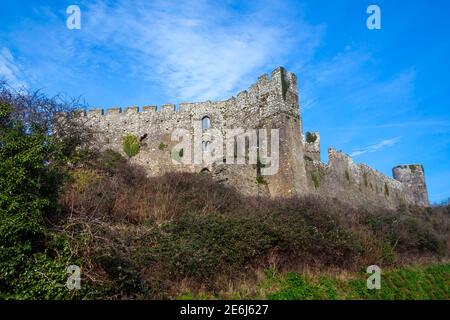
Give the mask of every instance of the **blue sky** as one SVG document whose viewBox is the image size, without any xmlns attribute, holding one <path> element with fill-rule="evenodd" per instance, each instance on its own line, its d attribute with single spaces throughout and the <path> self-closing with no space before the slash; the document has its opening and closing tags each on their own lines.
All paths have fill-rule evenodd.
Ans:
<svg viewBox="0 0 450 320">
<path fill-rule="evenodd" d="M 352 155 L 356 162 L 365 163 L 391 177 L 391 167 L 398 164 L 419 163 L 424 164 L 431 202 L 438 202 L 450 198 L 450 26 L 450 1 L 366 1 L 362 0 L 260 1 L 49 1 L 2 0 L 0 15 L 0 77 L 6 78 L 13 86 L 25 86 L 30 89 L 41 89 L 48 94 L 65 93 L 71 96 L 81 96 L 94 107 L 160 105 L 167 102 L 175 103 L 228 98 L 253 83 L 261 73 L 269 73 L 280 64 L 298 75 L 304 130 L 321 131 L 322 161 L 327 161 L 326 150 L 330 145 Z M 382 30 L 369 30 L 366 26 L 366 9 L 371 3 L 381 7 Z M 81 7 L 81 30 L 67 30 L 66 25 L 66 9 L 71 3 Z"/>
</svg>

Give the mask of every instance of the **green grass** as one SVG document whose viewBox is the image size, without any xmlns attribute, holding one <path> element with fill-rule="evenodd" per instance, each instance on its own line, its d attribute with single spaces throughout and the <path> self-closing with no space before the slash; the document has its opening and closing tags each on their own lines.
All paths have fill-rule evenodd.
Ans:
<svg viewBox="0 0 450 320">
<path fill-rule="evenodd" d="M 450 300 L 450 264 L 435 264 L 419 267 L 405 267 L 386 271 L 381 273 L 381 289 L 367 290 L 366 280 L 370 275 L 363 271 L 350 276 L 345 280 L 326 275 L 316 274 L 301 274 L 293 272 L 278 274 L 272 269 L 267 269 L 263 280 L 255 285 L 254 290 L 248 290 L 241 293 L 238 286 L 235 291 L 217 295 L 208 292 L 190 293 L 184 293 L 176 298 L 179 299 L 209 300 L 214 299 L 258 299 L 281 300 Z"/>
<path fill-rule="evenodd" d="M 271 275 L 265 281 L 279 288 L 275 291 L 267 294 L 267 299 L 282 300 L 300 300 L 323 299 L 327 300 L 342 299 L 392 300 L 448 300 L 450 297 L 450 264 L 443 264 L 441 265 L 431 265 L 424 267 L 408 267 L 396 269 L 382 273 L 381 278 L 381 289 L 368 290 L 366 285 L 366 281 L 369 274 L 363 273 L 357 274 L 356 277 L 348 280 L 341 280 L 326 276 L 313 277 L 296 273 L 290 273 L 280 276 Z M 270 287 L 266 282 L 265 286 Z"/>
</svg>

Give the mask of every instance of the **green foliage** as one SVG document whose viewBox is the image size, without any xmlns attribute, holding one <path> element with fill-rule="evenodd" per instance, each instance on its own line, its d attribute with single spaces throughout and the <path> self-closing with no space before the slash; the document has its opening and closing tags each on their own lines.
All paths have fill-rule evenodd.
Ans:
<svg viewBox="0 0 450 320">
<path fill-rule="evenodd" d="M 262 163 L 262 162 L 258 156 L 257 161 L 257 169 L 261 169 L 266 167 L 266 165 Z"/>
<path fill-rule="evenodd" d="M 109 149 L 103 152 L 99 155 L 97 160 L 99 164 L 100 164 L 102 169 L 106 169 L 108 171 L 113 171 L 126 161 L 126 159 L 119 153 L 113 150 Z"/>
<path fill-rule="evenodd" d="M 363 223 L 369 227 L 375 234 L 383 238 L 383 246 L 382 253 L 385 260 L 393 261 L 392 252 L 394 249 L 398 252 L 425 252 L 441 254 L 445 251 L 446 241 L 446 237 L 439 237 L 435 230 L 426 225 L 416 216 L 404 214 L 400 217 L 387 214 L 386 215 L 376 214 L 370 214 L 363 218 Z"/>
<path fill-rule="evenodd" d="M 140 271 L 137 265 L 128 259 L 122 257 L 117 253 L 109 255 L 105 255 L 97 258 L 96 262 L 101 265 L 103 269 L 114 282 L 114 287 L 108 288 L 109 287 L 102 288 L 106 291 L 101 294 L 107 295 L 111 292 L 120 292 L 125 293 L 129 296 L 135 298 L 148 298 L 150 293 L 150 289 L 140 276 Z"/>
<path fill-rule="evenodd" d="M 384 186 L 384 193 L 386 197 L 389 197 L 390 194 L 389 189 L 387 183 L 385 183 Z"/>
<path fill-rule="evenodd" d="M 254 258 L 262 255 L 274 240 L 268 231 L 268 226 L 264 223 L 257 225 L 253 223 L 252 219 L 244 218 L 206 217 L 185 216 L 178 221 L 165 226 L 156 251 L 157 259 L 173 274 L 183 277 L 187 276 L 199 279 L 205 279 L 213 277 L 219 272 L 224 272 L 238 269 L 243 267 Z"/>
<path fill-rule="evenodd" d="M 311 172 L 311 176 L 313 184 L 316 189 L 319 187 L 319 178 L 317 174 L 313 172 Z"/>
<path fill-rule="evenodd" d="M 72 174 L 73 180 L 73 186 L 76 191 L 80 192 L 84 192 L 88 186 L 96 181 L 100 178 L 99 174 L 94 171 L 86 169 L 79 169 L 74 171 Z"/>
<path fill-rule="evenodd" d="M 160 143 L 158 148 L 160 149 L 158 150 L 162 150 L 161 151 L 166 149 L 168 146 L 168 145 L 162 142 Z"/>
<path fill-rule="evenodd" d="M 152 235 L 153 245 L 146 245 L 147 253 L 140 251 L 139 257 L 150 256 L 151 260 L 162 264 L 163 269 L 180 278 L 188 277 L 203 281 L 221 274 L 232 275 L 260 259 L 264 259 L 269 251 L 274 248 L 292 258 L 303 257 L 308 254 L 333 255 L 325 258 L 332 264 L 351 255 L 358 255 L 361 251 L 361 243 L 353 235 L 338 227 L 328 218 L 315 218 L 311 221 L 307 221 L 293 212 L 282 217 L 275 215 L 267 217 L 211 216 L 186 215 L 164 225 L 157 235 Z"/>
<path fill-rule="evenodd" d="M 392 244 L 389 238 L 387 237 L 380 241 L 381 247 L 381 257 L 383 261 L 389 264 L 394 262 L 395 260 L 395 255 L 394 250 L 392 246 Z"/>
<path fill-rule="evenodd" d="M 76 141 L 67 136 L 50 134 L 44 122 L 40 122 L 38 117 L 34 118 L 24 110 L 13 110 L 12 96 L 5 95 L 0 102 L 0 272 L 0 299 L 57 299 L 74 297 L 83 293 L 69 291 L 65 286 L 67 278 L 66 267 L 71 264 L 81 265 L 81 261 L 73 257 L 67 239 L 50 230 L 48 221 L 56 219 L 60 212 L 57 204 L 61 187 L 67 176 L 67 162 L 75 163 L 84 156 Z M 49 100 L 26 100 L 31 98 L 25 95 L 18 98 L 37 104 L 33 107 L 43 107 Z"/>
<path fill-rule="evenodd" d="M 75 299 L 84 297 L 88 297 L 92 288 L 90 284 L 82 281 L 81 290 L 68 290 L 66 283 L 68 278 L 67 267 L 70 265 L 77 265 L 81 267 L 83 263 L 81 259 L 74 258 L 71 254 L 71 247 L 68 241 L 62 236 L 48 234 L 48 240 L 46 244 L 46 248 L 40 252 L 36 252 L 20 263 L 20 266 L 15 265 L 15 276 L 7 279 L 7 284 L 2 283 L 2 291 L 0 291 L 0 299 L 66 299 Z M 18 256 L 12 259 L 17 261 Z M 2 263 L 1 267 L 5 266 Z"/>
<path fill-rule="evenodd" d="M 306 276 L 291 272 L 278 279 L 278 285 L 282 286 L 277 292 L 269 293 L 267 297 L 272 300 L 335 300 L 337 297 L 336 282 L 334 279 L 327 277 L 320 277 L 316 283 Z M 276 277 L 274 280 L 277 281 Z"/>
<path fill-rule="evenodd" d="M 57 166 L 56 153 L 61 147 L 56 140 L 35 124 L 28 128 L 19 120 L 13 116 L 9 107 L 5 103 L 0 105 L 0 121 L 2 125 L 0 129 L 0 248 L 0 298 L 10 298 L 19 299 L 37 297 L 41 298 L 60 297 L 62 292 L 57 287 L 62 284 L 51 280 L 59 277 L 66 271 L 60 271 L 61 262 L 48 257 L 44 248 L 50 236 L 45 224 L 45 218 L 49 218 L 57 212 L 57 197 L 64 175 Z"/>
<path fill-rule="evenodd" d="M 366 274 L 361 275 L 359 279 L 350 280 L 344 287 L 346 292 L 342 298 L 351 299 L 390 300 L 446 300 L 450 298 L 450 290 L 448 284 L 448 276 L 450 273 L 450 264 L 444 264 L 442 265 L 432 265 L 425 267 L 407 267 L 385 272 L 382 273 L 381 286 L 381 290 L 369 290 L 366 286 Z"/>
<path fill-rule="evenodd" d="M 308 131 L 307 133 L 306 131 L 306 142 L 309 143 L 314 143 L 317 139 L 317 135 L 314 133 L 312 133 Z"/>
<path fill-rule="evenodd" d="M 264 177 L 265 176 L 259 175 L 258 174 L 256 178 L 257 184 L 261 185 L 265 184 L 263 185 L 267 184 L 267 182 Z"/>
<path fill-rule="evenodd" d="M 135 156 L 139 153 L 140 149 L 140 145 L 138 137 L 134 135 L 130 134 L 129 134 L 123 137 L 123 150 L 128 157 L 131 158 Z"/>
<path fill-rule="evenodd" d="M 368 290 L 366 281 L 369 274 L 365 273 L 358 274 L 357 277 L 347 280 L 343 280 L 327 276 L 313 277 L 296 273 L 288 273 L 280 276 L 272 275 L 266 276 L 264 287 L 279 287 L 276 291 L 267 293 L 267 298 L 275 300 L 297 300 L 324 299 L 329 300 L 340 299 L 401 300 L 446 300 L 450 298 L 450 288 L 448 285 L 448 276 L 450 273 L 450 264 L 440 264 L 423 267 L 407 267 L 384 272 L 382 273 L 381 284 L 381 289 Z"/>
</svg>

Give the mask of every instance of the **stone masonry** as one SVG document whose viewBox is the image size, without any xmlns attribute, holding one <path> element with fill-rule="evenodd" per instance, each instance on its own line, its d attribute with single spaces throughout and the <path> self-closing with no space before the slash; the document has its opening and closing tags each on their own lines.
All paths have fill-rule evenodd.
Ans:
<svg viewBox="0 0 450 320">
<path fill-rule="evenodd" d="M 125 155 L 123 148 L 123 140 L 126 135 L 132 135 L 138 138 L 140 145 L 139 153 L 129 160 L 144 167 L 149 175 L 159 175 L 167 171 L 208 172 L 217 180 L 234 187 L 244 194 L 277 197 L 287 197 L 311 193 L 336 198 L 353 205 L 373 205 L 394 208 L 401 204 L 429 205 L 423 167 L 419 165 L 404 165 L 393 168 L 394 180 L 363 164 L 355 164 L 349 156 L 330 148 L 328 152 L 328 165 L 320 162 L 320 136 L 318 132 L 303 134 L 297 82 L 297 77 L 280 66 L 270 75 L 264 74 L 247 91 L 243 91 L 225 101 L 211 101 L 196 103 L 181 103 L 178 108 L 172 104 L 162 105 L 158 111 L 156 106 L 144 106 L 140 112 L 138 107 L 118 108 L 111 108 L 104 112 L 101 108 L 79 113 L 96 135 L 97 140 L 103 150 L 112 149 Z M 219 130 L 225 138 L 227 129 L 239 128 L 250 129 L 279 129 L 279 171 L 273 175 L 261 176 L 261 164 L 228 164 L 224 158 L 212 164 L 186 164 L 174 163 L 174 147 L 180 142 L 171 140 L 172 132 L 176 129 L 185 129 L 194 134 L 197 123 L 202 123 L 207 118 L 210 128 Z M 202 139 L 207 136 L 208 128 L 200 129 L 205 135 Z"/>
</svg>

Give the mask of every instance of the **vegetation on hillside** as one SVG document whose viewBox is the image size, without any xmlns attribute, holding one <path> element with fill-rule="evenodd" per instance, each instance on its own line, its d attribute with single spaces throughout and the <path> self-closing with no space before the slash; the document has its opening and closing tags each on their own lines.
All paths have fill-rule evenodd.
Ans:
<svg viewBox="0 0 450 320">
<path fill-rule="evenodd" d="M 50 220 L 57 219 L 63 210 L 58 204 L 58 198 L 65 179 L 69 173 L 69 165 L 82 157 L 81 150 L 76 150 L 86 138 L 86 132 L 78 131 L 81 124 L 69 121 L 55 123 L 54 118 L 58 112 L 69 111 L 77 105 L 73 102 L 65 104 L 56 98 L 50 99 L 37 93 L 32 94 L 12 91 L 4 83 L 0 83 L 0 298 L 66 298 L 72 295 L 64 286 L 66 277 L 64 269 L 70 261 L 80 262 L 79 258 L 71 256 L 69 243 L 65 234 L 50 232 Z"/>
<path fill-rule="evenodd" d="M 317 273 L 333 270 L 357 272 L 374 263 L 383 268 L 393 268 L 418 261 L 442 261 L 448 259 L 450 251 L 450 207 L 446 205 L 434 208 L 402 207 L 395 211 L 376 208 L 351 208 L 335 200 L 311 196 L 287 199 L 269 199 L 243 196 L 235 190 L 213 181 L 210 175 L 171 173 L 158 177 L 147 177 L 143 169 L 132 164 L 119 153 L 109 150 L 101 152 L 92 148 L 92 135 L 77 118 L 67 118 L 63 121 L 54 121 L 59 111 L 70 111 L 77 105 L 39 95 L 12 91 L 2 84 L 0 93 L 0 299 L 133 299 L 176 298 L 189 293 L 195 298 L 204 291 L 214 297 L 221 295 L 240 283 L 249 283 L 248 297 L 256 297 L 262 282 L 277 290 L 267 290 L 266 298 L 304 298 L 303 286 L 318 286 L 304 275 L 307 270 Z M 66 289 L 67 268 L 70 264 L 82 267 L 81 291 Z M 436 283 L 431 281 L 430 297 L 442 298 L 440 269 L 436 269 Z M 336 295 L 323 296 L 329 298 L 373 298 L 366 295 L 349 296 L 353 290 L 336 291 Z M 398 290 L 404 282 L 392 280 L 392 290 Z M 312 293 L 312 297 L 323 295 Z"/>
</svg>

